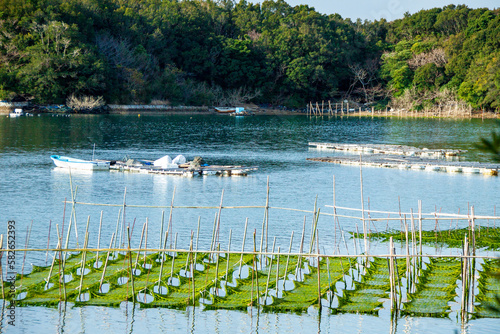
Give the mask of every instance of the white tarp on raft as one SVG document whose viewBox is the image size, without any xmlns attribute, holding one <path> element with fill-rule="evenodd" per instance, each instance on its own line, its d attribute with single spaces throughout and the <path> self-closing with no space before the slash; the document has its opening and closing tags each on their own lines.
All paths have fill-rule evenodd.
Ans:
<svg viewBox="0 0 500 334">
<path fill-rule="evenodd" d="M 163 157 L 154 161 L 153 165 L 157 167 L 166 168 L 178 168 L 178 165 L 174 163 L 169 155 L 167 155 Z"/>
<path fill-rule="evenodd" d="M 185 164 L 187 160 L 186 159 L 183 155 L 179 155 L 175 157 L 172 161 L 173 164 L 182 165 L 180 164 Z"/>
</svg>

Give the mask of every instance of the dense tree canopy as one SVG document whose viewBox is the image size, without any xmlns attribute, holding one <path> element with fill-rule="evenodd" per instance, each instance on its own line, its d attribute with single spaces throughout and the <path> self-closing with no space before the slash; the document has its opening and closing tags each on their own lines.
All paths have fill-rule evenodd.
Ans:
<svg viewBox="0 0 500 334">
<path fill-rule="evenodd" d="M 410 92 L 416 96 L 425 96 L 427 103 L 434 103 L 439 91 L 445 90 L 475 108 L 500 109 L 500 17 L 498 11 L 455 6 L 425 10 L 392 22 L 378 21 L 353 22 L 338 15 L 324 15 L 305 5 L 292 7 L 282 0 L 266 0 L 256 4 L 241 0 L 71 0 L 0 0 L 0 99 L 26 98 L 39 103 L 63 103 L 70 96 L 103 96 L 108 103 L 149 103 L 155 100 L 189 104 L 220 104 L 230 94 L 242 94 L 256 102 L 268 102 L 300 107 L 310 100 L 351 97 L 364 102 L 397 99 Z"/>
</svg>

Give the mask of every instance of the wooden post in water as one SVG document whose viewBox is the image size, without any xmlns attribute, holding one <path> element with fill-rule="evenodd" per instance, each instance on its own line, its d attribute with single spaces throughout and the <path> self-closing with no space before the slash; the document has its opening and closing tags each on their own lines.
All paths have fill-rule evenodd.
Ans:
<svg viewBox="0 0 500 334">
<path fill-rule="evenodd" d="M 226 260 L 226 282 L 230 281 L 229 280 L 228 276 L 229 274 L 229 269 L 230 253 L 231 241 L 232 233 L 232 229 L 230 229 L 229 234 L 228 248 Z"/>
<path fill-rule="evenodd" d="M 111 239 L 109 247 L 104 264 L 102 275 L 100 281 L 99 288 L 99 292 L 103 293 L 101 291 L 105 275 L 109 258 L 113 244 L 114 239 L 115 237 L 115 233 L 113 233 Z"/>
<path fill-rule="evenodd" d="M 1 252 L 0 255 L 0 281 L 1 287 L 2 299 L 5 300 L 4 283 L 3 277 L 2 262 L 3 252 Z M 3 234 L 1 234 L 0 237 L 0 249 L 3 249 Z"/>
<path fill-rule="evenodd" d="M 294 235 L 294 231 L 292 231 L 290 239 L 289 252 L 288 251 L 287 261 L 285 266 L 285 270 L 283 278 L 284 282 L 283 281 L 283 286 L 285 286 L 286 281 L 287 277 L 287 273 L 288 269 L 290 256 L 292 247 L 293 237 Z"/>
<path fill-rule="evenodd" d="M 98 242 L 97 246 L 98 250 L 97 250 L 95 259 L 95 264 L 96 268 L 99 268 L 99 252 L 100 246 L 101 232 L 102 226 L 103 212 L 101 209 L 100 218 L 99 228 L 98 237 Z"/>
<path fill-rule="evenodd" d="M 462 271 L 461 275 L 462 281 L 462 287 L 461 310 L 461 318 L 463 324 L 466 321 L 467 303 L 467 281 L 468 263 L 469 259 L 468 258 L 468 242 L 467 235 L 465 235 L 464 240 L 462 262 Z"/>
<path fill-rule="evenodd" d="M 127 226 L 128 246 L 129 267 L 132 289 L 132 299 L 134 304 L 135 302 L 135 289 L 134 278 L 134 274 L 132 266 L 132 262 L 131 245 L 130 228 L 131 227 Z"/>
<path fill-rule="evenodd" d="M 270 277 L 272 269 L 273 255 L 271 255 L 271 259 L 269 265 L 267 279 L 266 284 L 266 288 L 264 296 L 264 303 L 262 304 L 266 305 L 267 302 L 268 290 L 270 279 Z M 273 254 L 274 252 L 276 241 L 276 237 L 274 237 L 272 252 Z"/>
<path fill-rule="evenodd" d="M 88 218 L 85 235 L 84 242 L 84 248 L 82 254 L 82 262 L 80 268 L 80 278 L 79 289 L 78 300 L 81 301 L 81 295 L 83 283 L 83 279 L 85 274 L 86 252 L 87 254 L 86 250 L 88 246 L 88 237 L 89 235 L 88 230 L 90 218 L 90 216 L 88 216 Z"/>
<path fill-rule="evenodd" d="M 422 255 L 422 203 L 420 199 L 418 202 L 418 211 L 419 229 L 419 254 Z"/>
<path fill-rule="evenodd" d="M 163 251 L 159 252 L 160 254 L 160 270 L 158 280 L 158 291 L 160 291 L 163 272 L 164 263 L 166 262 L 165 257 L 165 252 L 168 236 L 168 231 L 165 232 L 165 236 L 163 239 L 163 248 L 162 246 Z M 161 235 L 160 238 L 161 240 Z"/>
<path fill-rule="evenodd" d="M 364 204 L 363 187 L 362 166 L 362 154 L 360 154 L 360 184 L 361 204 L 362 218 L 363 226 L 364 238 L 365 254 L 369 255 L 368 254 L 368 246 L 367 233 L 367 229 L 365 217 Z"/>
<path fill-rule="evenodd" d="M 321 290 L 320 271 L 320 263 L 319 240 L 319 231 L 316 235 L 317 254 L 317 274 L 318 292 L 318 305 L 320 312 L 321 310 Z"/>
<path fill-rule="evenodd" d="M 241 279 L 241 269 L 242 267 L 244 250 L 246 237 L 247 231 L 248 222 L 248 218 L 246 218 L 244 232 L 242 243 L 241 255 L 240 259 L 239 264 L 238 278 Z"/>
<path fill-rule="evenodd" d="M 390 299 L 391 315 L 394 311 L 395 307 L 397 307 L 396 298 L 395 284 L 394 277 L 395 279 L 394 270 L 394 249 L 393 238 L 391 235 L 389 245 L 390 249 L 389 252 L 390 256 L 389 265 L 389 269 L 390 291 Z"/>
</svg>

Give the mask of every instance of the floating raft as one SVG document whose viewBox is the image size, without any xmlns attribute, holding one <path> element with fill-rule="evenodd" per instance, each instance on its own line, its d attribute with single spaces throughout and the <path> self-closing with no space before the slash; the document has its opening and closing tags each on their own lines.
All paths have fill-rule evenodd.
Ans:
<svg viewBox="0 0 500 334">
<path fill-rule="evenodd" d="M 307 160 L 359 166 L 393 168 L 431 171 L 455 173 L 481 174 L 489 176 L 496 176 L 500 167 L 498 164 L 471 162 L 444 161 L 442 160 L 428 159 L 420 157 L 411 157 L 392 155 L 371 155 L 363 156 L 362 160 L 355 156 L 307 158 Z"/>
<path fill-rule="evenodd" d="M 315 147 L 319 149 L 327 149 L 331 150 L 362 153 L 369 154 L 382 154 L 399 155 L 411 157 L 441 158 L 450 157 L 456 157 L 468 151 L 464 150 L 440 149 L 431 149 L 423 148 L 421 149 L 416 147 L 401 145 L 383 145 L 361 144 L 322 143 L 316 142 L 310 142 L 309 146 Z"/>
<path fill-rule="evenodd" d="M 201 175 L 210 175 L 233 176 L 245 176 L 252 171 L 257 170 L 257 167 L 238 166 L 212 165 L 195 167 L 189 167 L 188 164 L 179 166 L 179 168 L 164 168 L 152 165 L 152 161 L 141 160 L 141 162 L 132 164 L 127 164 L 126 162 L 118 161 L 110 165 L 110 171 L 129 172 L 133 172 L 149 174 L 175 175 L 189 177 Z"/>
</svg>

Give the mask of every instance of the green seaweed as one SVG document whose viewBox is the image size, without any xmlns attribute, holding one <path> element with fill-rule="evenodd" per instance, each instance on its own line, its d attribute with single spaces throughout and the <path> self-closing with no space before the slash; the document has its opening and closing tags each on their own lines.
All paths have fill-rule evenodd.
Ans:
<svg viewBox="0 0 500 334">
<path fill-rule="evenodd" d="M 457 295 L 455 291 L 461 272 L 461 263 L 460 259 L 448 258 L 432 258 L 426 268 L 419 277 L 419 281 L 416 285 L 416 292 L 407 294 L 408 302 L 404 303 L 401 313 L 405 315 L 418 316 L 441 317 L 447 317 L 450 311 L 450 306 L 447 304 L 454 299 Z"/>
</svg>

